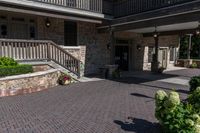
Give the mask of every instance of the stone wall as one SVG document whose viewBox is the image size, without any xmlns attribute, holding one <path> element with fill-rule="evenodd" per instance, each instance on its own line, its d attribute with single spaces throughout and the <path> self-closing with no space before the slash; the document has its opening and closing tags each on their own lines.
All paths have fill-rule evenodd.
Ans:
<svg viewBox="0 0 200 133">
<path fill-rule="evenodd" d="M 179 36 L 177 35 L 173 35 L 169 36 L 160 36 L 159 39 L 159 47 L 167 47 L 171 46 L 178 47 L 179 43 Z M 153 37 L 144 37 L 143 42 L 144 42 L 143 45 L 146 46 L 154 46 L 155 42 Z"/>
<path fill-rule="evenodd" d="M 73 56 L 80 60 L 81 62 L 85 64 L 85 58 L 86 50 L 86 46 L 71 46 L 73 47 L 69 46 L 70 47 L 64 47 L 62 48 Z"/>
<path fill-rule="evenodd" d="M 91 74 L 99 72 L 99 68 L 104 66 L 104 65 L 109 63 L 110 59 L 110 54 L 108 48 L 107 50 L 107 45 L 109 41 L 109 35 L 107 34 L 99 34 L 97 33 L 96 24 L 89 23 L 83 22 L 79 22 L 78 25 L 78 42 L 80 46 L 85 46 L 85 52 L 83 52 L 85 55 L 85 63 L 84 67 L 86 76 L 87 74 Z"/>
<path fill-rule="evenodd" d="M 97 33 L 96 24 L 84 22 L 78 22 L 78 39 L 77 37 L 78 42 L 77 43 L 78 47 L 70 48 L 71 47 L 63 48 L 67 51 L 80 60 L 83 64 L 82 66 L 84 70 L 84 73 L 87 74 L 97 73 L 99 68 L 103 66 L 109 62 L 109 50 L 107 50 L 107 48 L 106 44 L 107 44 L 109 40 L 109 36 L 106 34 L 99 34 Z M 51 40 L 58 44 L 63 46 L 64 44 L 64 20 L 60 19 L 50 18 L 51 24 L 51 25 L 48 29 L 45 25 L 45 18 L 43 17 L 38 17 L 38 39 L 43 40 Z"/>
<path fill-rule="evenodd" d="M 30 74 L 19 75 L 15 76 L 11 76 L 4 78 L 0 78 L 0 97 L 3 96 L 7 96 L 21 94 L 35 92 L 50 88 L 56 86 L 57 86 L 57 80 L 61 73 L 58 70 L 53 69 L 46 71 L 42 72 L 38 72 Z"/>
<path fill-rule="evenodd" d="M 37 17 L 37 23 L 38 31 L 37 29 L 38 34 L 38 36 L 37 34 L 39 40 L 51 40 L 58 44 L 59 45 L 64 45 L 64 20 L 60 19 L 53 18 L 49 18 L 50 22 L 51 22 L 51 26 L 50 27 L 46 27 L 45 24 L 45 19 L 47 18 L 43 17 Z"/>
</svg>

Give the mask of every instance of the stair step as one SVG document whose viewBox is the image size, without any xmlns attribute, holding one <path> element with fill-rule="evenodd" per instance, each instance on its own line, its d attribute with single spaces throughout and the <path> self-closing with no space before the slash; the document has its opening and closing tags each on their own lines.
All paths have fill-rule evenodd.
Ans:
<svg viewBox="0 0 200 133">
<path fill-rule="evenodd" d="M 21 61 L 18 63 L 22 64 L 26 64 L 37 65 L 48 65 L 55 69 L 57 69 L 64 73 L 66 73 L 70 75 L 71 77 L 77 81 L 79 81 L 78 77 L 74 74 L 63 67 L 58 64 L 56 64 L 56 63 L 52 61 L 47 61 L 49 62 L 45 61 Z"/>
</svg>

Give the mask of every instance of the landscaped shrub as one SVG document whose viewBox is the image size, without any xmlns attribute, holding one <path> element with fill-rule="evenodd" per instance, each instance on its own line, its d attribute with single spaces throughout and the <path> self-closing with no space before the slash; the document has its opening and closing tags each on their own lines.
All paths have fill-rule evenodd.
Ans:
<svg viewBox="0 0 200 133">
<path fill-rule="evenodd" d="M 196 87 L 198 88 L 192 92 L 189 96 L 188 98 L 188 102 L 192 105 L 193 105 L 193 110 L 197 113 L 199 114 L 200 112 L 200 87 Z"/>
<path fill-rule="evenodd" d="M 120 78 L 120 71 L 121 70 L 117 69 L 116 70 L 112 72 L 112 78 Z"/>
<path fill-rule="evenodd" d="M 196 77 L 192 77 L 189 83 L 190 85 L 190 90 L 192 93 L 195 89 L 196 90 L 197 87 L 200 87 L 200 76 L 194 76 Z"/>
<path fill-rule="evenodd" d="M 0 66 L 0 77 L 8 76 L 17 75 L 21 74 L 32 73 L 33 71 L 32 65 L 17 65 L 15 66 Z"/>
<path fill-rule="evenodd" d="M 21 74 L 32 73 L 33 71 L 32 65 L 19 65 L 14 59 L 7 57 L 0 57 L 0 77 L 8 76 L 17 75 Z"/>
<path fill-rule="evenodd" d="M 0 57 L 0 66 L 15 66 L 19 64 L 14 60 L 14 59 L 7 57 Z"/>
<path fill-rule="evenodd" d="M 197 62 L 196 64 L 195 62 L 191 64 L 190 67 L 191 68 L 198 68 Z"/>
<path fill-rule="evenodd" d="M 197 89 L 198 94 L 195 94 L 195 92 L 190 95 L 188 99 L 189 99 L 188 102 L 181 102 L 179 96 L 179 94 L 175 92 L 171 92 L 168 94 L 164 91 L 158 91 L 155 96 L 156 103 L 156 107 L 155 111 L 156 111 L 155 115 L 159 122 L 162 126 L 163 128 L 163 132 L 170 133 L 200 133 L 200 117 L 198 114 L 199 110 L 199 106 L 193 107 L 200 101 L 196 98 L 200 96 L 200 89 Z"/>
</svg>

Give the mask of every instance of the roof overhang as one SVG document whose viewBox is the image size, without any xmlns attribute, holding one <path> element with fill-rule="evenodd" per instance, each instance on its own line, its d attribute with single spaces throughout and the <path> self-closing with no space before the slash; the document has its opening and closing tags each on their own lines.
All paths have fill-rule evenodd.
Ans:
<svg viewBox="0 0 200 133">
<path fill-rule="evenodd" d="M 146 29 L 151 28 L 156 26 L 158 27 L 168 25 L 166 26 L 184 23 L 187 23 L 196 21 L 200 21 L 200 0 L 195 0 L 197 1 L 190 2 L 183 4 L 175 6 L 164 8 L 157 10 L 146 12 L 129 16 L 120 18 L 114 20 L 109 24 L 103 25 L 98 27 L 100 33 L 101 32 L 107 32 L 110 27 L 112 27 L 113 31 L 124 31 L 131 30 Z"/>
<path fill-rule="evenodd" d="M 164 32 L 173 31 L 188 30 L 197 28 L 199 26 L 199 22 L 197 21 L 192 21 L 194 22 L 190 22 L 175 24 L 168 25 L 158 26 L 156 28 L 157 32 Z M 155 31 L 155 27 L 147 27 L 145 28 L 136 29 L 130 30 L 126 30 L 129 32 L 140 33 L 144 34 L 145 33 L 153 33 Z"/>
</svg>

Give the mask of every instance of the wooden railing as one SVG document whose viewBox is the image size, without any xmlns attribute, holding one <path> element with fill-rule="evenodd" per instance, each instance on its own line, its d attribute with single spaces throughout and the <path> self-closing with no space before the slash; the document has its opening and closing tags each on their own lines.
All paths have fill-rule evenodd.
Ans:
<svg viewBox="0 0 200 133">
<path fill-rule="evenodd" d="M 32 1 L 44 3 L 55 5 L 67 7 L 79 9 L 84 10 L 95 12 L 102 13 L 102 0 L 30 0 L 28 1 Z"/>
<path fill-rule="evenodd" d="M 140 13 L 144 12 L 158 9 L 166 7 L 172 6 L 189 2 L 196 1 L 194 0 L 117 0 L 119 1 L 114 1 L 113 6 L 110 6 L 110 8 L 113 8 L 113 16 L 117 17 L 121 17 L 134 14 Z M 108 9 L 103 9 L 106 11 L 108 11 Z M 111 11 L 110 9 L 109 11 Z"/>
<path fill-rule="evenodd" d="M 20 40 L 4 39 L 0 39 L 0 57 L 10 57 L 16 60 L 29 60 L 33 61 L 34 60 L 51 60 L 65 68 L 69 71 L 80 77 L 80 61 L 64 50 L 58 46 L 58 45 L 51 41 L 30 40 Z"/>
</svg>

